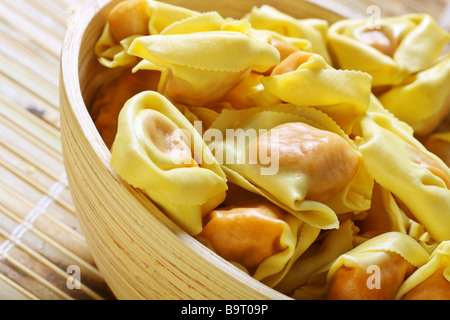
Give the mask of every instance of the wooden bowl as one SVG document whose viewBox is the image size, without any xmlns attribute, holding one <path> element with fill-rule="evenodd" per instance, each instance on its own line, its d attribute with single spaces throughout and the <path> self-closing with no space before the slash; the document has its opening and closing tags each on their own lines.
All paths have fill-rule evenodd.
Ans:
<svg viewBox="0 0 450 320">
<path fill-rule="evenodd" d="M 103 28 L 108 12 L 122 0 L 104 1 L 91 1 L 72 18 L 62 49 L 60 84 L 62 143 L 67 174 L 79 221 L 98 267 L 116 297 L 122 299 L 287 299 L 288 297 L 262 284 L 212 252 L 186 233 L 160 211 L 144 194 L 133 188 L 118 177 L 109 165 L 111 155 L 98 132 L 87 110 L 94 94 L 104 80 L 111 76 L 110 72 L 99 64 L 94 54 L 94 46 Z M 201 11 L 218 10 L 223 16 L 239 18 L 251 10 L 252 6 L 262 4 L 256 1 L 229 0 L 225 1 L 184 0 L 171 0 L 165 2 Z M 265 3 L 298 18 L 317 17 L 333 22 L 341 17 L 337 14 L 301 0 L 266 0 Z"/>
</svg>

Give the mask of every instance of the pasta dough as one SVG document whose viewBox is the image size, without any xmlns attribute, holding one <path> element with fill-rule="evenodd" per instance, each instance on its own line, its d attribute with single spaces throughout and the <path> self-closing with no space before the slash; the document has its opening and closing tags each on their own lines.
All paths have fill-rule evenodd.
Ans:
<svg viewBox="0 0 450 320">
<path fill-rule="evenodd" d="M 379 99 L 383 106 L 401 120 L 409 124 L 417 135 L 427 135 L 437 128 L 441 121 L 446 117 L 450 110 L 450 54 L 445 59 L 425 70 L 412 75 L 405 79 L 404 83 L 393 87 L 386 92 L 380 95 Z"/>
<path fill-rule="evenodd" d="M 450 56 L 439 56 L 450 35 L 427 14 L 409 14 L 381 19 L 379 28 L 370 28 L 366 19 L 344 19 L 331 25 L 320 19 L 296 19 L 268 5 L 255 7 L 240 19 L 224 17 L 216 11 L 200 12 L 152 0 L 128 0 L 120 3 L 110 12 L 94 51 L 104 68 L 116 68 L 121 75 L 100 89 L 90 109 L 93 120 L 111 153 L 111 167 L 122 179 L 143 192 L 182 229 L 223 258 L 259 281 L 295 299 L 449 299 L 450 182 L 448 124 L 450 89 Z"/>
<path fill-rule="evenodd" d="M 177 35 L 155 35 L 136 39 L 128 51 L 135 56 L 145 59 L 144 64 L 137 66 L 136 71 L 140 68 L 160 70 L 163 74 L 159 87 L 159 91 L 177 102 L 193 106 L 201 107 L 219 100 L 253 70 L 263 72 L 279 63 L 280 55 L 277 49 L 269 44 L 239 32 L 214 31 Z M 243 57 L 242 52 L 247 52 Z"/>
<path fill-rule="evenodd" d="M 143 190 L 154 201 L 176 222 L 185 230 L 192 235 L 198 234 L 202 229 L 202 218 L 225 200 L 227 187 L 226 178 L 219 165 L 205 145 L 199 134 L 176 107 L 165 97 L 154 91 L 144 91 L 127 101 L 119 116 L 118 132 L 112 148 L 111 166 L 118 174 L 133 186 Z M 133 162 L 133 166 L 128 165 Z"/>
<path fill-rule="evenodd" d="M 371 174 L 378 183 L 393 193 L 408 209 L 415 218 L 424 225 L 433 238 L 440 242 L 450 238 L 450 211 L 450 192 L 449 188 L 450 170 L 439 158 L 429 152 L 411 135 L 404 131 L 402 127 L 395 125 L 397 121 L 388 115 L 374 112 L 369 114 L 361 123 L 363 141 L 359 148 L 362 154 L 368 169 Z"/>
<path fill-rule="evenodd" d="M 423 265 L 408 278 L 401 286 L 396 296 L 396 299 L 415 300 L 450 300 L 450 241 L 444 241 L 437 246 L 431 254 L 426 264 Z"/>
<path fill-rule="evenodd" d="M 424 14 L 406 14 L 401 16 L 380 18 L 380 28 L 372 29 L 368 27 L 366 19 L 345 19 L 337 22 L 330 27 L 328 33 L 330 50 L 335 57 L 339 68 L 364 71 L 370 74 L 373 79 L 372 86 L 377 87 L 401 84 L 408 76 L 424 70 L 435 64 L 445 45 L 450 39 L 450 34 L 441 28 L 431 16 Z"/>
<path fill-rule="evenodd" d="M 425 249 L 417 242 L 410 237 L 402 233 L 396 232 L 389 232 L 370 239 L 344 254 L 334 261 L 329 270 L 327 276 L 328 283 L 327 298 L 335 300 L 345 299 L 368 300 L 390 300 L 394 299 L 405 278 L 406 278 L 419 267 L 425 264 L 429 256 Z"/>
<path fill-rule="evenodd" d="M 118 116 L 122 108 L 126 101 L 142 91 L 151 90 L 156 90 L 159 83 L 160 73 L 153 71 L 142 71 L 137 73 L 133 73 L 129 70 L 123 72 L 121 75 L 104 85 L 97 93 L 93 104 L 89 110 L 98 131 L 109 149 L 110 149 L 114 141 L 117 131 Z"/>
<path fill-rule="evenodd" d="M 205 218 L 205 227 L 197 238 L 204 242 L 220 255 L 249 273 L 255 278 L 271 286 L 275 285 L 289 269 L 292 264 L 310 245 L 317 237 L 320 229 L 308 227 L 300 220 L 265 200 L 248 203 L 243 203 L 214 210 Z"/>
<path fill-rule="evenodd" d="M 334 228 L 338 226 L 337 214 L 351 211 L 360 212 L 369 208 L 373 182 L 360 160 L 359 153 L 353 143 L 333 120 L 319 110 L 285 104 L 275 106 L 254 108 L 237 111 L 224 109 L 210 128 L 217 130 L 224 140 L 212 141 L 209 145 L 222 166 L 229 180 L 238 185 L 253 192 L 260 194 L 308 223 L 321 228 Z M 324 191 L 316 197 L 328 197 L 319 203 L 307 196 L 313 180 L 311 176 L 323 169 L 323 177 L 328 176 L 328 182 L 335 184 L 333 193 Z M 318 137 L 308 132 L 294 144 L 290 144 L 294 139 L 273 129 L 280 125 L 298 122 L 301 129 L 315 127 L 312 132 L 320 132 Z M 310 165 L 310 173 L 305 167 L 300 171 L 294 161 Z M 295 149 L 300 159 L 296 160 L 290 152 Z M 269 143 L 267 137 L 274 137 L 279 142 Z M 267 144 L 254 145 L 260 138 Z M 323 136 L 325 144 L 321 144 L 319 136 Z M 334 168 L 339 168 L 330 172 L 323 168 Z M 226 134 L 228 129 L 235 134 Z M 325 156 L 330 152 L 334 156 Z"/>
<path fill-rule="evenodd" d="M 351 133 L 355 122 L 365 115 L 370 102 L 371 86 L 371 77 L 367 74 L 360 72 L 344 70 L 337 70 L 327 64 L 323 57 L 314 53 L 307 59 L 297 60 L 298 67 L 291 71 L 266 77 L 261 80 L 266 89 L 282 101 L 301 106 L 314 107 L 324 112 L 334 119 L 347 134 Z"/>
</svg>

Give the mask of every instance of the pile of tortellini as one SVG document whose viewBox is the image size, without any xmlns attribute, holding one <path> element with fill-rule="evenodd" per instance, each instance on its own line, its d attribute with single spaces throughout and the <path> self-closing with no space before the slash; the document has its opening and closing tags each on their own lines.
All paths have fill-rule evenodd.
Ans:
<svg viewBox="0 0 450 320">
<path fill-rule="evenodd" d="M 450 33 L 442 29 L 430 15 L 416 14 L 381 18 L 378 28 L 370 27 L 365 19 L 344 19 L 332 24 L 317 18 L 297 19 L 268 5 L 257 6 L 240 19 L 223 17 L 217 12 L 200 12 L 151 0 L 129 0 L 118 4 L 109 14 L 107 22 L 94 50 L 100 63 L 107 68 L 121 70 L 121 75 L 101 87 L 90 109 L 93 120 L 111 152 L 111 167 L 129 184 L 141 190 L 184 230 L 222 257 L 263 283 L 295 299 L 450 299 L 450 57 L 444 50 L 450 39 Z"/>
</svg>

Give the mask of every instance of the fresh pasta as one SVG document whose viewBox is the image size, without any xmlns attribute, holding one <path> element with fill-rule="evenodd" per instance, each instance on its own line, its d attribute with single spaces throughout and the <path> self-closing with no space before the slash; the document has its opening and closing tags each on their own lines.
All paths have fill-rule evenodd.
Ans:
<svg viewBox="0 0 450 320">
<path fill-rule="evenodd" d="M 448 121 L 450 114 L 450 58 L 442 52 L 450 37 L 430 15 L 409 14 L 381 19 L 379 28 L 370 27 L 366 19 L 343 19 L 333 24 L 318 18 L 298 19 L 269 5 L 256 6 L 240 18 L 224 17 L 217 11 L 200 12 L 152 0 L 130 0 L 121 2 L 111 10 L 94 50 L 103 68 L 118 69 L 120 75 L 100 88 L 88 111 L 111 154 L 111 168 L 127 183 L 140 190 L 183 230 L 205 246 L 250 276 L 294 299 L 320 300 L 377 299 L 450 299 L 449 251 L 450 231 L 450 145 Z"/>
<path fill-rule="evenodd" d="M 227 187 L 225 174 L 206 147 L 199 134 L 176 107 L 165 97 L 153 91 L 144 91 L 127 101 L 119 116 L 117 135 L 112 148 L 111 167 L 121 176 L 132 185 L 142 190 L 161 206 L 165 212 L 188 232 L 193 235 L 198 234 L 202 228 L 202 218 L 225 199 Z M 131 161 L 134 165 L 128 166 Z M 192 146 L 200 146 L 196 149 Z"/>
</svg>

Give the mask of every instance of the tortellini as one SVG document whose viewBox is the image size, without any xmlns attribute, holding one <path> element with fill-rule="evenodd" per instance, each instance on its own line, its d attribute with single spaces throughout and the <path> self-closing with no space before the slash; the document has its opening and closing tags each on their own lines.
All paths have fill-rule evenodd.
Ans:
<svg viewBox="0 0 450 320">
<path fill-rule="evenodd" d="M 402 284 L 397 293 L 395 299 L 414 300 L 450 300 L 450 241 L 445 241 L 441 243 L 433 250 L 426 263 L 423 265 L 416 271 Z"/>
<path fill-rule="evenodd" d="M 388 232 L 368 240 L 357 246 L 353 249 L 343 254 L 332 263 L 327 274 L 327 298 L 334 300 L 346 300 L 350 299 L 361 300 L 393 300 L 405 279 L 416 271 L 416 269 L 424 265 L 428 259 L 429 255 L 427 251 L 415 240 L 407 235 L 397 232 Z"/>
<path fill-rule="evenodd" d="M 261 80 L 266 90 L 273 94 L 282 101 L 301 106 L 314 107 L 330 115 L 341 127 L 347 133 L 351 133 L 354 123 L 364 116 L 370 103 L 371 78 L 368 74 L 356 71 L 342 70 L 336 70 L 325 62 L 324 58 L 316 54 L 311 54 L 308 59 L 303 56 L 299 59 L 295 59 L 294 66 L 290 65 L 291 69 L 277 71 L 272 75 Z"/>
<path fill-rule="evenodd" d="M 379 26 L 371 26 L 366 19 L 345 19 L 337 22 L 331 26 L 328 33 L 330 50 L 336 58 L 339 68 L 364 71 L 373 77 L 372 86 L 377 87 L 402 84 L 406 77 L 428 68 L 436 62 L 444 47 L 450 39 L 450 34 L 441 28 L 431 16 L 424 14 L 406 14 L 400 16 L 383 18 L 379 19 Z"/>
<path fill-rule="evenodd" d="M 247 14 L 246 17 L 255 29 L 271 30 L 288 37 L 304 39 L 310 42 L 309 51 L 321 55 L 328 63 L 332 63 L 327 48 L 327 37 L 328 21 L 321 19 L 296 19 L 284 13 L 269 5 L 261 5 L 263 6 L 253 8 L 250 13 Z"/>
<path fill-rule="evenodd" d="M 278 50 L 272 45 L 239 32 L 217 31 L 209 31 L 178 35 L 157 35 L 139 38 L 134 41 L 129 50 L 130 53 L 144 59 L 143 68 L 148 69 L 161 70 L 162 74 L 159 91 L 177 102 L 200 107 L 219 100 L 253 70 L 263 72 L 279 63 L 280 57 Z"/>
<path fill-rule="evenodd" d="M 436 156 L 428 151 L 412 136 L 395 126 L 395 119 L 386 114 L 376 113 L 370 113 L 361 121 L 363 142 L 359 148 L 362 154 L 369 172 L 379 184 L 391 191 L 404 206 L 405 210 L 425 226 L 432 238 L 442 242 L 450 238 L 450 169 Z"/>
<path fill-rule="evenodd" d="M 157 72 L 149 71 L 144 71 L 133 73 L 127 69 L 116 78 L 106 84 L 96 93 L 92 107 L 91 105 L 90 113 L 95 124 L 105 143 L 109 149 L 112 147 L 117 131 L 118 115 L 126 101 L 142 91 L 157 89 L 160 76 Z"/>
<path fill-rule="evenodd" d="M 412 75 L 405 79 L 405 82 L 392 88 L 378 97 L 383 106 L 401 120 L 409 124 L 417 135 L 423 136 L 433 132 L 450 111 L 450 54 L 445 59 L 425 70 Z"/>
<path fill-rule="evenodd" d="M 129 0 L 121 2 L 111 10 L 94 50 L 100 64 L 119 76 L 101 87 L 90 107 L 91 116 L 111 154 L 111 168 L 121 179 L 140 190 L 183 230 L 227 261 L 268 286 L 295 299 L 449 299 L 450 183 L 450 57 L 441 53 L 450 36 L 430 15 L 409 14 L 381 19 L 379 27 L 371 27 L 366 19 L 344 19 L 333 24 L 321 19 L 298 19 L 268 5 L 255 6 L 240 19 L 225 17 L 215 11 L 201 12 L 152 0 Z"/>
<path fill-rule="evenodd" d="M 325 299 L 327 290 L 327 274 L 331 264 L 340 256 L 353 249 L 355 246 L 354 235 L 359 231 L 351 220 L 347 220 L 342 223 L 338 229 L 333 229 L 323 233 L 293 265 L 282 281 L 277 284 L 276 289 L 296 299 L 303 300 L 312 300 Z"/>
<path fill-rule="evenodd" d="M 118 130 L 112 149 L 111 166 L 119 175 L 136 188 L 142 189 L 153 200 L 176 222 L 192 235 L 198 234 L 202 229 L 202 218 L 225 200 L 227 187 L 225 175 L 217 162 L 193 126 L 169 100 L 155 91 L 143 91 L 127 101 L 119 115 Z"/>
<path fill-rule="evenodd" d="M 316 109 L 285 104 L 266 107 L 258 107 L 238 111 L 225 109 L 211 126 L 216 135 L 226 137 L 222 140 L 210 138 L 212 141 L 209 146 L 221 163 L 230 181 L 244 188 L 262 195 L 303 220 L 317 227 L 328 229 L 338 227 L 337 214 L 348 212 L 360 212 L 369 208 L 373 181 L 367 172 L 359 152 L 354 144 L 335 122 L 324 113 Z M 226 134 L 231 130 L 234 134 Z"/>
<path fill-rule="evenodd" d="M 379 26 L 370 26 L 366 20 L 356 19 L 348 19 L 340 21 L 330 27 L 329 34 L 330 51 L 336 58 L 338 68 L 363 71 L 372 76 L 373 91 L 385 108 L 398 118 L 411 126 L 417 135 L 426 135 L 432 132 L 446 116 L 450 109 L 450 55 L 441 56 L 445 46 L 450 40 L 450 33 L 440 27 L 431 16 L 424 14 L 407 14 L 400 16 L 383 18 L 379 20 Z"/>
<path fill-rule="evenodd" d="M 214 210 L 205 218 L 205 226 L 197 238 L 204 242 L 220 255 L 235 264 L 255 278 L 270 286 L 274 286 L 290 268 L 292 264 L 316 239 L 320 230 L 304 223 L 299 219 L 266 200 L 235 205 Z"/>
<path fill-rule="evenodd" d="M 95 48 L 95 52 L 98 57 L 101 64 L 110 68 L 134 66 L 138 61 L 137 57 L 128 54 L 127 50 L 133 41 L 140 36 L 152 34 L 158 34 L 166 27 L 179 20 L 199 14 L 195 11 L 157 1 L 149 0 L 128 0 L 120 3 L 111 10 L 101 36 L 97 42 Z"/>
</svg>

